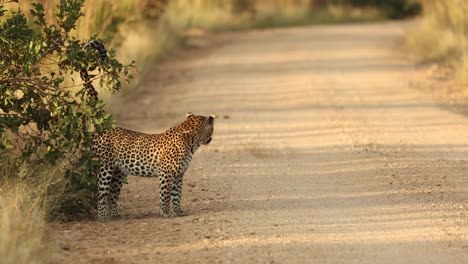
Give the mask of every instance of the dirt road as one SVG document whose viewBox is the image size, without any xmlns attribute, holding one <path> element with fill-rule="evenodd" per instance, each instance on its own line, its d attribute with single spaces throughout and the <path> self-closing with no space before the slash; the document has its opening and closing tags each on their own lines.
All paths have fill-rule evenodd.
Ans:
<svg viewBox="0 0 468 264">
<path fill-rule="evenodd" d="M 150 133 L 157 133 L 183 120 L 189 111 L 199 114 L 217 114 L 214 139 L 210 145 L 199 149 L 184 180 L 183 205 L 191 214 L 183 218 L 163 219 L 159 216 L 157 179 L 130 177 L 121 197 L 123 219 L 110 222 L 82 221 L 55 225 L 63 252 L 61 259 L 69 263 L 468 263 L 468 118 L 434 101 L 424 86 L 431 84 L 421 77 L 420 70 L 404 59 L 399 50 L 406 23 L 384 23 L 370 25 L 319 26 L 261 31 L 244 33 L 225 44 L 193 56 L 182 56 L 154 69 L 154 75 L 124 101 L 117 117 L 118 125 Z"/>
</svg>

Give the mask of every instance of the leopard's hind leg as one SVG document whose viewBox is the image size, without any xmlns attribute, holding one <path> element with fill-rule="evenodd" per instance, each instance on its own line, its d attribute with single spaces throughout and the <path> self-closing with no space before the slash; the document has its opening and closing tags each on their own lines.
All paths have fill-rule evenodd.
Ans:
<svg viewBox="0 0 468 264">
<path fill-rule="evenodd" d="M 123 182 L 124 177 L 126 176 L 120 169 L 116 168 L 114 168 L 114 169 L 110 184 L 109 215 L 110 217 L 114 218 L 119 217 L 119 212 L 117 202 L 119 197 Z"/>
<path fill-rule="evenodd" d="M 160 172 L 159 176 L 160 190 L 160 213 L 163 218 L 167 218 L 172 217 L 172 215 L 170 211 L 171 193 L 173 182 L 172 183 L 173 174 L 169 173 Z"/>
<path fill-rule="evenodd" d="M 102 221 L 109 219 L 109 215 L 110 195 L 110 186 L 113 173 L 113 165 L 109 162 L 101 162 L 100 169 L 98 175 L 98 207 L 97 205 L 98 212 L 98 220 Z"/>
</svg>

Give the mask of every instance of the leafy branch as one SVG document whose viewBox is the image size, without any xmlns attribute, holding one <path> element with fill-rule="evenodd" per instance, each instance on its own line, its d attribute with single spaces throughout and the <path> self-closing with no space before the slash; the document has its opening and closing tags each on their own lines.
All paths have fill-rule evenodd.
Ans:
<svg viewBox="0 0 468 264">
<path fill-rule="evenodd" d="M 21 9 L 11 12 L 8 17 L 4 16 L 7 12 L 2 4 L 15 1 L 0 1 L 0 158 L 21 159 L 21 162 L 54 164 L 60 159 L 72 159 L 71 166 L 66 169 L 65 178 L 70 182 L 69 193 L 84 189 L 88 190 L 86 199 L 91 199 L 95 185 L 94 172 L 99 168 L 90 150 L 93 134 L 115 127 L 112 116 L 106 112 L 102 101 L 92 102 L 87 97 L 82 82 L 71 85 L 65 85 L 68 80 L 74 81 L 72 75 L 84 68 L 97 74 L 91 76 L 91 81 L 98 81 L 103 88 L 112 93 L 119 91 L 123 82 L 131 79 L 130 71 L 134 66 L 133 62 L 125 66 L 115 58 L 115 52 L 110 50 L 106 59 L 102 61 L 94 49 L 82 49 L 87 42 L 72 37 L 70 33 L 75 29 L 78 19 L 84 15 L 82 11 L 84 0 L 61 0 L 55 13 L 56 23 L 50 25 L 46 22 L 44 8 L 40 3 L 33 3 L 30 12 L 32 18 L 30 22 Z M 20 153 L 19 157 L 7 154 L 13 150 Z M 94 36 L 89 38 L 104 43 L 105 41 Z"/>
</svg>

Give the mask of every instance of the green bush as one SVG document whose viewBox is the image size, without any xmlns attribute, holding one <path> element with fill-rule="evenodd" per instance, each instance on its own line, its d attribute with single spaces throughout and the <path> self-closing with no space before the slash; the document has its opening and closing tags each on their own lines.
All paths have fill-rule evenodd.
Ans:
<svg viewBox="0 0 468 264">
<path fill-rule="evenodd" d="M 329 2 L 337 4 L 353 5 L 354 6 L 369 7 L 371 6 L 379 8 L 383 10 L 389 18 L 395 18 L 393 19 L 401 18 L 418 15 L 422 9 L 420 3 L 416 1 L 412 0 L 329 0 Z"/>
<path fill-rule="evenodd" d="M 99 81 L 101 85 L 111 92 L 117 92 L 121 86 L 121 79 L 126 80 L 130 78 L 129 69 L 133 64 L 123 65 L 114 58 L 115 52 L 111 50 L 107 59 L 100 61 L 97 50 L 83 49 L 85 43 L 71 36 L 78 19 L 84 15 L 81 10 L 85 0 L 61 0 L 55 13 L 56 23 L 50 24 L 46 22 L 44 9 L 41 4 L 33 4 L 30 11 L 32 19 L 28 20 L 22 10 L 6 12 L 4 5 L 0 5 L 0 154 L 3 163 L 10 164 L 20 163 L 54 165 L 61 160 L 66 160 L 68 165 L 64 176 L 68 185 L 66 189 L 68 202 L 61 204 L 69 208 L 84 204 L 91 205 L 96 184 L 95 174 L 98 164 L 90 150 L 93 134 L 114 127 L 114 120 L 103 108 L 103 103 L 87 98 L 82 82 L 73 80 L 74 74 L 84 68 L 94 72 L 93 79 Z M 71 85 L 64 85 L 67 79 L 72 79 Z M 4 172 L 4 174 L 15 175 L 15 172 Z"/>
</svg>

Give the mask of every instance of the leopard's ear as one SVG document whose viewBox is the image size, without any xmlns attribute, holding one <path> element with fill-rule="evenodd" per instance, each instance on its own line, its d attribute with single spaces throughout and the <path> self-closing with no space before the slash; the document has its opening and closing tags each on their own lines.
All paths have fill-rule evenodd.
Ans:
<svg viewBox="0 0 468 264">
<path fill-rule="evenodd" d="M 209 123 L 213 124 L 214 122 L 215 117 L 216 119 L 216 115 L 210 115 L 208 119 Z"/>
<path fill-rule="evenodd" d="M 187 118 L 191 116 L 195 116 L 194 115 L 192 112 L 188 112 L 186 115 Z"/>
</svg>

